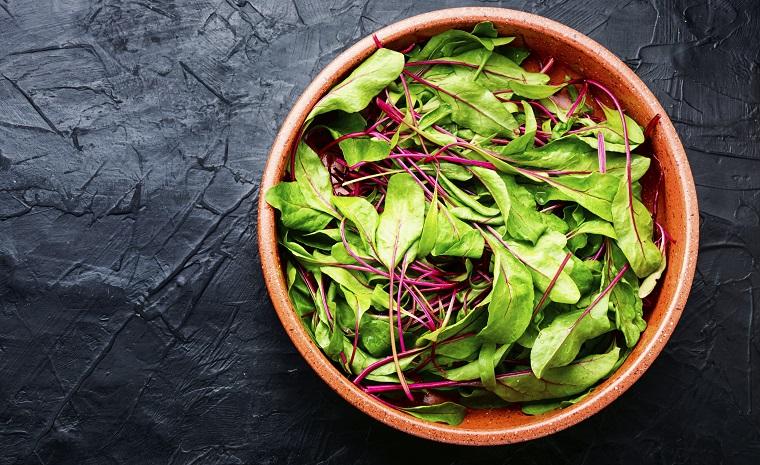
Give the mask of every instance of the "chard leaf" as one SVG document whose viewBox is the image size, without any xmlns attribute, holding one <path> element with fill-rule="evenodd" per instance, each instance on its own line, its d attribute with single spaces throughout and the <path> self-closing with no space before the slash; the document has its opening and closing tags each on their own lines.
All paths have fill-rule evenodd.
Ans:
<svg viewBox="0 0 760 465">
<path fill-rule="evenodd" d="M 534 285 L 541 293 L 545 292 L 565 258 L 566 253 L 564 249 L 567 240 L 564 235 L 555 231 L 548 231 L 542 235 L 534 246 L 512 241 L 506 241 L 510 249 L 518 259 L 526 265 L 532 276 Z M 580 298 L 580 291 L 570 275 L 570 267 L 566 266 L 558 276 L 548 296 L 549 300 L 560 303 L 575 304 Z"/>
<path fill-rule="evenodd" d="M 459 75 L 455 74 L 435 83 L 440 98 L 451 108 L 451 117 L 453 121 L 460 125 L 468 127 L 477 133 L 484 136 L 492 136 L 496 134 L 512 135 L 517 127 L 517 123 L 512 114 L 507 111 L 500 102 L 489 90 L 477 83 Z"/>
<path fill-rule="evenodd" d="M 389 269 L 396 267 L 406 253 L 419 238 L 422 232 L 425 216 L 424 207 L 425 203 L 423 191 L 410 175 L 406 173 L 398 173 L 390 177 L 384 204 L 384 211 L 380 216 L 375 235 L 378 257 Z"/>
<path fill-rule="evenodd" d="M 496 46 L 504 45 L 514 40 L 511 37 L 493 38 L 492 37 L 480 36 L 459 30 L 448 30 L 431 38 L 419 52 L 412 56 L 413 61 L 429 60 L 437 58 L 457 55 L 471 50 L 484 49 L 491 52 Z"/>
<path fill-rule="evenodd" d="M 345 337 L 340 329 L 336 327 L 330 328 L 328 324 L 320 321 L 315 328 L 314 334 L 316 342 L 329 357 L 336 359 L 341 351 Z"/>
<path fill-rule="evenodd" d="M 524 405 L 521 409 L 522 412 L 527 415 L 540 415 L 571 406 L 584 399 L 588 394 L 588 392 L 573 398 L 559 401 L 535 403 Z"/>
<path fill-rule="evenodd" d="M 374 207 L 366 199 L 359 197 L 343 197 L 337 196 L 333 198 L 333 203 L 344 216 L 354 224 L 363 239 L 370 245 L 374 245 L 375 241 L 375 234 L 379 220 L 379 216 Z"/>
<path fill-rule="evenodd" d="M 368 353 L 374 357 L 383 357 L 389 352 L 391 347 L 389 330 L 387 321 L 371 317 L 369 314 L 366 314 L 360 327 L 359 340 L 361 345 Z"/>
<path fill-rule="evenodd" d="M 529 167 L 560 171 L 598 171 L 598 154 L 596 149 L 592 149 L 577 136 L 572 135 L 551 141 L 543 146 L 520 151 L 507 151 L 508 146 L 489 146 L 489 149 L 494 150 L 512 159 L 517 164 Z M 610 154 L 607 158 L 607 172 L 619 177 L 624 175 L 626 163 L 625 156 Z M 639 155 L 632 155 L 632 177 L 635 182 L 644 175 L 650 166 L 650 159 Z"/>
<path fill-rule="evenodd" d="M 641 300 L 635 292 L 635 288 L 623 279 L 612 291 L 610 299 L 612 308 L 615 315 L 615 327 L 623 333 L 628 348 L 633 347 L 639 339 L 640 335 L 646 328 L 646 323 L 643 319 L 643 305 Z"/>
<path fill-rule="evenodd" d="M 329 172 L 315 152 L 304 142 L 300 142 L 295 156 L 295 171 L 296 181 L 299 187 L 304 200 L 315 209 L 336 217 L 339 217 L 335 209 L 332 204 L 333 190 Z"/>
<path fill-rule="evenodd" d="M 625 179 L 621 179 L 612 204 L 612 219 L 617 239 L 617 244 L 625 255 L 633 270 L 639 278 L 643 278 L 657 271 L 661 264 L 663 256 L 652 240 L 653 222 L 651 215 L 645 206 L 630 191 Z"/>
<path fill-rule="evenodd" d="M 652 293 L 657 284 L 657 282 L 661 277 L 666 267 L 666 257 L 664 247 L 664 241 L 662 246 L 660 248 L 662 259 L 660 265 L 657 270 L 643 279 L 639 286 L 638 296 L 643 299 Z"/>
<path fill-rule="evenodd" d="M 362 137 L 353 137 L 337 142 L 348 165 L 351 166 L 361 162 L 367 162 L 383 160 L 390 154 L 391 146 L 387 141 L 367 136 Z M 362 116 L 358 113 L 352 113 L 336 112 L 330 120 L 319 125 L 325 127 L 331 134 L 336 139 L 347 134 L 361 132 L 365 130 L 367 126 L 366 122 Z"/>
<path fill-rule="evenodd" d="M 511 200 L 505 182 L 495 171 L 480 167 L 472 167 L 471 170 L 476 177 L 481 181 L 493 198 L 500 212 L 505 223 L 509 220 L 511 208 Z"/>
<path fill-rule="evenodd" d="M 510 215 L 507 221 L 507 231 L 511 237 L 534 244 L 547 228 L 543 220 L 543 215 L 536 210 L 536 204 L 534 198 L 526 188 L 516 183 L 513 176 L 503 175 L 501 177 L 504 182 L 510 197 L 511 204 Z"/>
<path fill-rule="evenodd" d="M 313 209 L 301 193 L 298 183 L 294 182 L 282 182 L 268 190 L 266 194 L 266 201 L 273 207 L 277 209 L 281 212 L 280 219 L 283 225 L 287 228 L 300 231 L 309 232 L 318 231 L 324 228 L 330 221 L 332 217 L 318 210 Z"/>
<path fill-rule="evenodd" d="M 328 92 L 315 106 L 306 118 L 307 122 L 320 114 L 336 110 L 340 110 L 350 114 L 363 110 L 376 95 L 392 82 L 399 77 L 404 66 L 404 55 L 386 48 L 380 48 L 364 61 L 344 80 Z"/>
<path fill-rule="evenodd" d="M 483 353 L 479 356 L 479 359 L 468 363 L 460 367 L 447 370 L 443 377 L 449 380 L 456 381 L 465 381 L 479 378 L 484 371 L 483 367 L 494 366 L 499 364 L 511 346 L 507 344 L 500 347 L 489 353 L 487 352 Z M 491 364 L 483 360 L 488 354 L 490 354 L 492 358 Z"/>
<path fill-rule="evenodd" d="M 598 135 L 601 131 L 605 142 L 604 146 L 607 151 L 625 153 L 625 148 L 622 124 L 622 120 L 618 111 L 600 104 L 607 120 L 601 124 L 587 118 L 580 121 L 588 127 L 590 131 L 588 136 L 582 136 L 581 139 L 591 147 L 598 149 Z M 631 149 L 635 149 L 639 145 L 644 142 L 645 139 L 642 128 L 629 116 L 625 115 L 626 125 Z"/>
<path fill-rule="evenodd" d="M 434 246 L 432 252 L 432 256 L 450 256 L 474 258 L 480 258 L 483 252 L 484 242 L 483 238 L 479 232 L 469 225 L 449 213 L 444 207 L 437 215 L 437 233 Z"/>
<path fill-rule="evenodd" d="M 515 94 L 532 99 L 540 99 L 547 98 L 553 95 L 564 87 L 564 84 L 559 85 L 539 84 L 527 84 L 514 81 L 509 83 L 509 87 Z"/>
<path fill-rule="evenodd" d="M 429 205 L 425 218 L 421 235 L 418 243 L 417 254 L 420 257 L 426 257 L 433 249 L 436 243 L 436 239 L 438 234 L 438 223 L 439 215 L 438 210 L 437 189 L 432 201 Z"/>
<path fill-rule="evenodd" d="M 510 344 L 518 340 L 522 335 L 530 322 L 532 317 L 534 293 L 531 276 L 526 267 L 500 244 L 490 236 L 485 235 L 494 255 L 494 271 L 490 302 L 488 306 L 488 320 L 486 326 L 477 334 L 482 340 L 499 344 Z"/>
<path fill-rule="evenodd" d="M 539 85 L 546 84 L 549 80 L 549 76 L 545 74 L 528 72 L 510 59 L 496 52 L 492 53 L 483 49 L 477 49 L 440 59 L 444 61 L 460 62 L 480 67 L 480 71 L 472 68 L 456 66 L 456 73 L 467 75 L 469 79 L 474 79 L 481 85 L 492 91 L 509 89 L 511 83 L 516 82 L 531 85 Z"/>
<path fill-rule="evenodd" d="M 432 342 L 441 341 L 451 337 L 462 333 L 476 331 L 482 328 L 484 317 L 486 312 L 479 310 L 472 310 L 462 318 L 452 324 L 444 325 L 434 331 L 423 334 L 419 339 L 417 343 L 418 346 L 428 341 Z"/>
<path fill-rule="evenodd" d="M 460 424 L 464 419 L 466 412 L 466 408 L 459 404 L 452 402 L 446 402 L 438 404 L 430 405 L 425 405 L 414 407 L 403 408 L 402 410 L 417 418 L 433 422 L 439 422 L 455 426 Z"/>
<path fill-rule="evenodd" d="M 586 341 L 610 331 L 613 327 L 607 315 L 610 301 L 610 293 L 619 283 L 626 269 L 625 267 L 607 284 L 606 280 L 602 279 L 599 293 L 585 310 L 559 315 L 547 326 L 541 330 L 533 345 L 530 356 L 531 362 L 531 368 L 537 377 L 541 378 L 547 369 L 567 365 L 577 356 L 582 344 Z"/>
<path fill-rule="evenodd" d="M 612 203 L 617 191 L 619 178 L 608 174 L 593 173 L 586 175 L 563 175 L 554 177 L 542 176 L 539 179 L 547 184 L 546 186 L 539 186 L 531 188 L 541 204 L 551 200 L 568 200 L 576 202 L 594 214 L 608 221 L 612 221 Z"/>
<path fill-rule="evenodd" d="M 538 378 L 529 369 L 513 374 L 497 376 L 497 381 L 504 388 L 498 390 L 497 394 L 503 399 L 509 402 L 524 402 L 572 396 L 581 393 L 608 375 L 614 367 L 619 357 L 620 349 L 614 346 L 610 351 L 604 354 L 595 354 L 584 357 L 566 366 L 547 369 L 542 378 Z"/>
<path fill-rule="evenodd" d="M 575 236 L 583 234 L 595 234 L 608 237 L 612 239 L 616 239 L 615 231 L 613 225 L 606 221 L 594 219 L 581 222 L 580 226 L 570 232 L 571 235 Z"/>
<path fill-rule="evenodd" d="M 491 217 L 494 216 L 499 215 L 500 211 L 498 208 L 494 208 L 483 205 L 475 198 L 465 192 L 452 182 L 445 176 L 442 175 L 438 178 L 441 183 L 460 205 L 468 207 L 478 214 Z"/>
</svg>

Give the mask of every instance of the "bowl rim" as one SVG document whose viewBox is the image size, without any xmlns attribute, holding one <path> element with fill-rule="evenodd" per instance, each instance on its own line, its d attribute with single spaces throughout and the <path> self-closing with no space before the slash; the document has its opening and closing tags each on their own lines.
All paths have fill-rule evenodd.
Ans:
<svg viewBox="0 0 760 465">
<path fill-rule="evenodd" d="M 616 399 L 641 377 L 661 351 L 672 334 L 686 303 L 695 270 L 698 247 L 699 221 L 696 190 L 686 154 L 671 121 L 655 96 L 630 68 L 605 47 L 578 31 L 542 16 L 511 9 L 487 7 L 466 7 L 435 10 L 395 22 L 363 38 L 337 56 L 316 76 L 298 98 L 283 123 L 271 147 L 259 189 L 258 222 L 258 245 L 263 275 L 272 303 L 285 330 L 297 349 L 311 367 L 329 386 L 350 403 L 368 415 L 394 428 L 419 437 L 447 443 L 470 445 L 498 445 L 525 441 L 545 436 L 572 426 L 595 414 Z M 635 92 L 641 95 L 646 107 L 661 115 L 660 123 L 665 143 L 672 148 L 676 179 L 685 198 L 684 260 L 677 273 L 673 299 L 666 305 L 662 319 L 653 336 L 632 361 L 622 366 L 602 385 L 593 390 L 584 401 L 529 424 L 487 430 L 469 429 L 424 421 L 381 404 L 353 384 L 350 379 L 340 372 L 312 341 L 290 303 L 285 280 L 281 267 L 276 235 L 277 228 L 274 209 L 267 204 L 262 194 L 281 180 L 278 174 L 288 155 L 283 148 L 289 145 L 295 128 L 300 128 L 307 114 L 337 74 L 342 75 L 344 70 L 353 68 L 376 48 L 372 35 L 384 42 L 391 42 L 413 33 L 422 24 L 457 22 L 468 23 L 484 20 L 510 23 L 519 28 L 548 29 L 575 48 L 595 55 L 618 73 Z"/>
</svg>

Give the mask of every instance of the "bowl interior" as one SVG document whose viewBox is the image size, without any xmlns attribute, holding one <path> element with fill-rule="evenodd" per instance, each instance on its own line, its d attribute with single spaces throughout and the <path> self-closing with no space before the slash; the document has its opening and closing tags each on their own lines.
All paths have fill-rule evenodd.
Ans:
<svg viewBox="0 0 760 465">
<path fill-rule="evenodd" d="M 578 404 L 562 410 L 539 416 L 528 416 L 515 409 L 471 410 L 462 424 L 455 427 L 425 422 L 383 406 L 355 387 L 319 350 L 302 327 L 288 300 L 276 242 L 275 212 L 262 200 L 259 207 L 259 243 L 266 282 L 279 317 L 295 345 L 321 377 L 352 404 L 385 423 L 416 435 L 447 442 L 470 444 L 495 444 L 521 441 L 549 434 L 581 421 L 611 402 L 641 376 L 664 346 L 680 316 L 690 287 L 696 261 L 697 235 L 697 205 L 693 182 L 684 151 L 670 120 L 653 95 L 626 65 L 601 46 L 576 31 L 541 17 L 511 10 L 488 8 L 461 8 L 434 12 L 407 19 L 375 33 L 387 48 L 400 49 L 451 28 L 469 29 L 480 21 L 491 20 L 502 35 L 515 36 L 517 43 L 531 50 L 532 55 L 545 58 L 552 57 L 561 64 L 563 71 L 600 81 L 616 95 L 628 115 L 644 126 L 658 113 L 661 118 L 651 137 L 650 146 L 659 161 L 664 183 L 659 194 L 656 218 L 674 239 L 667 251 L 668 266 L 662 279 L 654 308 L 646 317 L 648 325 L 628 359 L 615 373 Z M 288 157 L 297 142 L 297 133 L 309 110 L 326 92 L 376 49 L 371 38 L 365 38 L 338 57 L 314 80 L 294 106 L 273 145 L 260 189 L 262 193 L 282 178 Z"/>
</svg>

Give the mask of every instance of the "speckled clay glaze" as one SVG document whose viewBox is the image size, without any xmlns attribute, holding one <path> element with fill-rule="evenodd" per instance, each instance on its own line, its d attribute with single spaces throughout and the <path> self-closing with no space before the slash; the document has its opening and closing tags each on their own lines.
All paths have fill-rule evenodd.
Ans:
<svg viewBox="0 0 760 465">
<path fill-rule="evenodd" d="M 698 211 L 695 187 L 685 152 L 671 122 L 655 97 L 641 80 L 619 59 L 599 44 L 579 32 L 546 18 L 513 10 L 493 8 L 458 8 L 437 11 L 409 18 L 377 31 L 376 36 L 389 48 L 397 49 L 452 28 L 468 29 L 480 21 L 492 21 L 501 35 L 516 36 L 518 42 L 540 56 L 551 56 L 580 76 L 595 79 L 608 86 L 621 102 L 628 115 L 644 126 L 658 113 L 662 117 L 652 136 L 651 145 L 660 163 L 664 180 L 657 217 L 674 239 L 667 252 L 668 267 L 661 281 L 661 288 L 655 307 L 648 315 L 647 328 L 625 363 L 608 379 L 596 388 L 582 401 L 568 408 L 539 416 L 526 416 L 516 409 L 472 410 L 460 426 L 451 426 L 423 421 L 379 403 L 358 388 L 336 368 L 312 341 L 302 325 L 289 300 L 278 250 L 275 212 L 264 200 L 264 193 L 283 178 L 289 154 L 297 141 L 299 129 L 309 111 L 323 95 L 377 48 L 371 37 L 364 38 L 341 54 L 319 74 L 296 102 L 283 124 L 273 144 L 260 186 L 258 237 L 263 272 L 272 302 L 285 330 L 303 357 L 327 384 L 360 410 L 386 424 L 414 435 L 443 442 L 474 445 L 492 445 L 520 442 L 551 434 L 584 420 L 609 404 L 639 379 L 659 354 L 670 337 L 683 311 L 691 285 L 697 259 L 698 239 Z"/>
</svg>

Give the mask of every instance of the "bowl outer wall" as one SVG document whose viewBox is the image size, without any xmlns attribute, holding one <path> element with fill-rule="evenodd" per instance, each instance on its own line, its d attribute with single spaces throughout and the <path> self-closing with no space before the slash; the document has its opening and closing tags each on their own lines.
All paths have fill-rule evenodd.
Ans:
<svg viewBox="0 0 760 465">
<path fill-rule="evenodd" d="M 659 113 L 661 118 L 652 136 L 651 145 L 660 162 L 664 180 L 656 219 L 665 226 L 675 241 L 668 248 L 668 267 L 662 279 L 659 297 L 647 321 L 647 327 L 631 354 L 619 369 L 580 402 L 567 408 L 539 416 L 526 416 L 516 409 L 472 410 L 461 425 L 451 426 L 424 421 L 383 405 L 354 385 L 315 345 L 304 328 L 289 300 L 278 248 L 275 212 L 265 201 L 264 194 L 282 179 L 288 157 L 297 141 L 299 130 L 310 110 L 323 95 L 377 48 L 371 36 L 364 38 L 338 56 L 320 72 L 295 103 L 274 140 L 260 186 L 258 232 L 260 258 L 266 285 L 278 316 L 286 332 L 307 362 L 328 385 L 353 405 L 383 423 L 416 436 L 448 443 L 475 445 L 493 445 L 520 442 L 548 435 L 578 423 L 602 409 L 623 393 L 644 373 L 664 347 L 681 315 L 689 293 L 697 260 L 699 220 L 696 191 L 686 155 L 671 121 L 651 91 L 622 61 L 602 46 L 581 33 L 559 23 L 533 14 L 508 9 L 476 7 L 439 10 L 405 19 L 374 33 L 386 46 L 396 49 L 451 28 L 467 28 L 481 21 L 492 21 L 502 35 L 514 35 L 528 48 L 542 56 L 552 56 L 582 76 L 602 82 L 616 94 L 626 112 L 638 122 L 647 122 Z"/>
</svg>

